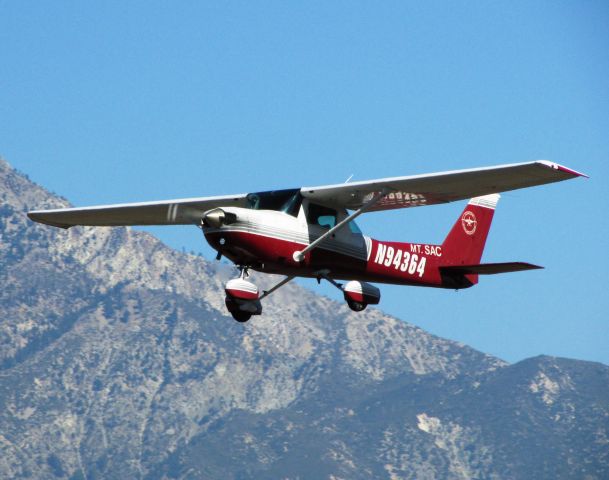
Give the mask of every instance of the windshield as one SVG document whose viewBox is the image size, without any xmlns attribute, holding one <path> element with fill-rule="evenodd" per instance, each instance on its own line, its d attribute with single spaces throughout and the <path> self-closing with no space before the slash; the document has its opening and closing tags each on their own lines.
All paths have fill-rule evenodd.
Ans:
<svg viewBox="0 0 609 480">
<path fill-rule="evenodd" d="M 289 214 L 293 216 L 297 216 L 302 200 L 300 193 L 300 189 L 289 189 L 287 190 L 281 190 L 262 192 L 251 193 L 247 195 L 247 207 L 256 210 L 270 210 L 281 211 Z"/>
</svg>

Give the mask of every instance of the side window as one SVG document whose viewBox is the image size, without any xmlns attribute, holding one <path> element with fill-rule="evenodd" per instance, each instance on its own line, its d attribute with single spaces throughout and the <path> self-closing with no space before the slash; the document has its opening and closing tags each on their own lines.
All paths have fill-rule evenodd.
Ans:
<svg viewBox="0 0 609 480">
<path fill-rule="evenodd" d="M 337 213 L 336 211 L 330 208 L 315 204 L 311 203 L 310 202 L 308 210 L 308 223 L 316 224 L 324 228 L 330 229 L 336 225 Z"/>
<path fill-rule="evenodd" d="M 355 222 L 356 221 L 350 221 L 348 225 L 350 230 L 352 234 L 358 235 L 362 235 L 362 231 L 361 230 Z"/>
<path fill-rule="evenodd" d="M 328 229 L 334 227 L 336 223 L 336 217 L 334 216 L 329 215 L 325 215 L 323 216 L 319 216 L 317 221 L 320 226 L 328 228 Z"/>
</svg>

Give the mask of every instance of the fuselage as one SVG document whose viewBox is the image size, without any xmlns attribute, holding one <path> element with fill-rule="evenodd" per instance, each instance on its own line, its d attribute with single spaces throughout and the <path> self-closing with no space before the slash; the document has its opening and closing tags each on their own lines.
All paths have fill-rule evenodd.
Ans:
<svg viewBox="0 0 609 480">
<path fill-rule="evenodd" d="M 320 205 L 314 205 L 303 199 L 291 213 L 275 210 L 231 207 L 223 208 L 231 217 L 231 223 L 215 227 L 203 226 L 204 237 L 212 247 L 237 265 L 245 265 L 260 272 L 306 277 L 318 277 L 321 271 L 335 279 L 445 288 L 464 288 L 472 285 L 465 277 L 457 279 L 442 275 L 439 267 L 448 265 L 443 256 L 442 246 L 438 245 L 376 240 L 364 235 L 355 224 L 351 223 L 340 229 L 307 254 L 302 262 L 294 261 L 293 254 L 311 243 L 347 216 L 347 212 Z"/>
</svg>

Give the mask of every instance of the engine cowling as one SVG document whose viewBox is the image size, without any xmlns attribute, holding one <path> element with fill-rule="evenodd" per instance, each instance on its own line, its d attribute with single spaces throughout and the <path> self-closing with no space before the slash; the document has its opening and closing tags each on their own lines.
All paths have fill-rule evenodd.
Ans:
<svg viewBox="0 0 609 480">
<path fill-rule="evenodd" d="M 355 311 L 360 311 L 366 308 L 369 303 L 375 305 L 379 303 L 381 295 L 380 290 L 376 287 L 368 283 L 359 281 L 351 281 L 343 286 L 344 297 L 351 309 Z"/>
</svg>

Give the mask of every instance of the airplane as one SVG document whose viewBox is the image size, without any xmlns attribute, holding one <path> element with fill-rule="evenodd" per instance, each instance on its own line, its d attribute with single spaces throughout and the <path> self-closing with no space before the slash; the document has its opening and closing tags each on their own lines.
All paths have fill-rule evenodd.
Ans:
<svg viewBox="0 0 609 480">
<path fill-rule="evenodd" d="M 530 162 L 320 186 L 267 191 L 233 195 L 34 211 L 28 213 L 29 218 L 37 222 L 66 229 L 74 226 L 197 225 L 220 259 L 223 255 L 239 268 L 239 277 L 229 280 L 225 286 L 225 305 L 235 320 L 242 323 L 262 313 L 262 300 L 296 277 L 305 277 L 328 281 L 342 292 L 345 300 L 352 310 L 361 311 L 380 302 L 380 290 L 369 282 L 462 290 L 477 284 L 479 276 L 543 268 L 526 262 L 480 263 L 500 192 L 588 176 L 547 160 Z M 354 221 L 362 213 L 440 204 L 470 199 L 441 245 L 376 240 L 363 234 Z M 248 280 L 250 270 L 286 276 L 269 290 L 261 292 L 257 286 Z"/>
</svg>

